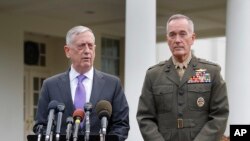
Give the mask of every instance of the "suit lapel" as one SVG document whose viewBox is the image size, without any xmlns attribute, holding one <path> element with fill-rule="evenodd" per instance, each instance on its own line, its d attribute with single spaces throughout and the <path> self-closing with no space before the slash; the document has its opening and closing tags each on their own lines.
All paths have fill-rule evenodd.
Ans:
<svg viewBox="0 0 250 141">
<path fill-rule="evenodd" d="M 65 105 L 70 109 L 71 110 L 69 111 L 73 113 L 75 109 L 73 103 L 71 95 L 70 83 L 69 76 L 69 71 L 65 72 L 59 79 L 60 79 L 58 82 L 59 89 L 61 90 L 62 97 Z"/>
<path fill-rule="evenodd" d="M 103 76 L 98 70 L 94 70 L 93 84 L 92 89 L 90 100 L 90 102 L 94 105 L 92 106 L 96 105 L 96 104 L 100 98 L 99 98 L 101 94 L 103 87 L 105 83 L 105 79 L 104 81 Z"/>
</svg>

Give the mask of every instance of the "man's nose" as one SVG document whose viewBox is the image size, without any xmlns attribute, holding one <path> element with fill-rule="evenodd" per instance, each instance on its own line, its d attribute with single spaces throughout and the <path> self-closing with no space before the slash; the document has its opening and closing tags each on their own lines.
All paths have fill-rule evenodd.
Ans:
<svg viewBox="0 0 250 141">
<path fill-rule="evenodd" d="M 87 45 L 83 51 L 85 53 L 89 53 L 90 50 L 88 46 Z"/>
<path fill-rule="evenodd" d="M 180 35 L 176 35 L 175 42 L 181 42 L 182 39 Z"/>
</svg>

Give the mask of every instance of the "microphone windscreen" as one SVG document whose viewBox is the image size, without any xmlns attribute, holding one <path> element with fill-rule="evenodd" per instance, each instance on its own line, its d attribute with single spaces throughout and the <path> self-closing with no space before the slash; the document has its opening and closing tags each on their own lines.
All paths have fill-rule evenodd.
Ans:
<svg viewBox="0 0 250 141">
<path fill-rule="evenodd" d="M 73 118 L 76 119 L 76 118 L 80 118 L 80 121 L 82 121 L 85 115 L 84 111 L 82 110 L 84 109 L 76 109 L 73 114 Z"/>
<path fill-rule="evenodd" d="M 60 112 L 64 112 L 65 107 L 64 103 L 59 103 L 57 106 L 57 111 Z"/>
<path fill-rule="evenodd" d="M 33 132 L 37 134 L 39 131 L 39 130 L 43 130 L 43 129 L 46 125 L 46 123 L 35 123 L 35 125 L 33 127 Z"/>
<path fill-rule="evenodd" d="M 54 100 L 53 100 L 49 103 L 48 108 L 48 110 L 53 109 L 57 109 L 58 103 L 59 105 L 58 101 Z"/>
<path fill-rule="evenodd" d="M 68 117 L 66 120 L 66 123 L 73 123 L 73 118 L 72 117 Z"/>
<path fill-rule="evenodd" d="M 95 109 L 98 115 L 98 116 L 100 119 L 104 116 L 108 118 L 112 117 L 111 116 L 112 111 L 112 107 L 109 101 L 103 100 L 102 100 L 98 102 Z"/>
<path fill-rule="evenodd" d="M 87 103 L 85 103 L 84 108 L 85 113 L 86 111 L 90 111 L 91 112 L 92 111 L 92 107 L 93 107 L 91 103 L 89 102 Z"/>
</svg>

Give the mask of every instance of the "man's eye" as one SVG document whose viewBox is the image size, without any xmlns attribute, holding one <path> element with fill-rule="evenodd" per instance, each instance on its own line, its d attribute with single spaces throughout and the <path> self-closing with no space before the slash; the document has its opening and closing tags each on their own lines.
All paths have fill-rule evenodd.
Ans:
<svg viewBox="0 0 250 141">
<path fill-rule="evenodd" d="M 83 49 L 84 47 L 84 45 L 80 45 L 76 47 L 79 49 Z"/>
<path fill-rule="evenodd" d="M 183 32 L 179 34 L 181 35 L 179 36 L 186 36 L 188 34 L 184 32 Z"/>
<path fill-rule="evenodd" d="M 171 34 L 170 32 L 169 37 L 173 37 L 177 34 L 172 33 Z"/>
<path fill-rule="evenodd" d="M 95 45 L 91 43 L 86 44 L 89 46 L 87 47 L 93 47 Z"/>
</svg>

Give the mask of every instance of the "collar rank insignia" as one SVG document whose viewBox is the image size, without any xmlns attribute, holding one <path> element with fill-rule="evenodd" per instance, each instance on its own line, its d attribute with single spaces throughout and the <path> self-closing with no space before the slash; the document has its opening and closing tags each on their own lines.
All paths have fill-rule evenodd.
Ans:
<svg viewBox="0 0 250 141">
<path fill-rule="evenodd" d="M 210 73 L 208 73 L 207 74 L 206 69 L 198 69 L 196 70 L 195 71 L 195 75 L 189 78 L 188 83 L 210 83 L 211 82 Z"/>
</svg>

